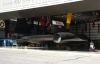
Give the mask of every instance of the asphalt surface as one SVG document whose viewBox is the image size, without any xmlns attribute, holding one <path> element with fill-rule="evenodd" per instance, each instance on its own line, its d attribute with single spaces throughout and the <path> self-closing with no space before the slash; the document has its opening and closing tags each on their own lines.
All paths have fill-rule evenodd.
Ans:
<svg viewBox="0 0 100 64">
<path fill-rule="evenodd" d="M 98 53 L 96 52 L 86 52 L 72 51 L 59 51 L 45 50 L 38 50 L 30 49 L 32 50 L 28 49 L 17 49 L 13 48 L 15 49 L 11 48 L 0 48 L 0 64 L 100 64 L 100 55 L 98 51 Z"/>
</svg>

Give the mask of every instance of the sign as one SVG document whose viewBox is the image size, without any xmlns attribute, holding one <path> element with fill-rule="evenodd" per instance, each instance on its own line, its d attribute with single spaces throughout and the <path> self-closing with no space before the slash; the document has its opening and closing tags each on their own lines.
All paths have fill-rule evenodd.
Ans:
<svg viewBox="0 0 100 64">
<path fill-rule="evenodd" d="M 0 20 L 0 28 L 5 28 L 5 22 L 2 20 Z"/>
<path fill-rule="evenodd" d="M 38 25 L 38 21 L 33 21 L 33 24 Z M 39 24 L 40 25 L 41 25 L 40 21 Z"/>
<path fill-rule="evenodd" d="M 52 21 L 53 25 L 55 25 L 64 26 L 63 22 L 57 21 Z"/>
<path fill-rule="evenodd" d="M 20 10 L 34 8 L 43 7 L 48 6 L 61 4 L 75 2 L 80 1 L 84 1 L 82 0 L 0 0 L 0 13 L 7 12 Z"/>
</svg>

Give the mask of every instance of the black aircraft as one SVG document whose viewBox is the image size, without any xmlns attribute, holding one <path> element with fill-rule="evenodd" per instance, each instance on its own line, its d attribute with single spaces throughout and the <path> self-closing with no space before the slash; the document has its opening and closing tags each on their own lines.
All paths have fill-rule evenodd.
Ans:
<svg viewBox="0 0 100 64">
<path fill-rule="evenodd" d="M 63 22 L 59 21 L 52 20 L 51 32 L 55 34 L 38 35 L 35 35 L 27 36 L 20 34 L 15 34 L 11 37 L 14 39 L 18 42 L 22 43 L 23 41 L 23 43 L 27 42 L 34 43 L 58 43 L 56 44 L 62 43 L 66 43 L 74 41 L 88 41 L 86 39 L 82 39 L 75 35 L 75 34 L 68 32 L 67 31 L 65 26 Z"/>
</svg>

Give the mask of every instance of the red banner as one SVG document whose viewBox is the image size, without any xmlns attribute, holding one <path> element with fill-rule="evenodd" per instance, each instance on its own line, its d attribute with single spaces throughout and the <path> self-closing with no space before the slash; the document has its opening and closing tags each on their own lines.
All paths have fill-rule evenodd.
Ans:
<svg viewBox="0 0 100 64">
<path fill-rule="evenodd" d="M 44 19 L 41 17 L 40 18 L 41 26 L 46 26 Z"/>
<path fill-rule="evenodd" d="M 96 27 L 95 26 L 95 21 L 93 19 L 92 24 L 92 28 Z"/>
</svg>

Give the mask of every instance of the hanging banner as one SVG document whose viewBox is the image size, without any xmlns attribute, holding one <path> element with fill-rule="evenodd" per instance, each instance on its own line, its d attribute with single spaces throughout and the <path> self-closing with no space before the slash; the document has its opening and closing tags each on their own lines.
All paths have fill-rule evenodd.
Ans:
<svg viewBox="0 0 100 64">
<path fill-rule="evenodd" d="M 87 32 L 87 22 L 85 22 L 85 32 Z"/>
<path fill-rule="evenodd" d="M 93 19 L 92 24 L 92 28 L 96 27 L 95 26 L 95 21 Z"/>
<path fill-rule="evenodd" d="M 46 24 L 43 17 L 40 17 L 40 20 L 41 26 L 46 26 Z"/>
<path fill-rule="evenodd" d="M 98 33 L 100 33 L 100 24 L 98 22 Z"/>
<path fill-rule="evenodd" d="M 60 21 L 53 21 L 55 20 L 52 21 L 53 25 L 65 26 L 64 25 L 64 23 Z"/>
<path fill-rule="evenodd" d="M 82 33 L 87 32 L 87 22 L 83 23 L 82 23 L 81 27 L 82 25 Z"/>
<path fill-rule="evenodd" d="M 67 15 L 66 26 L 67 29 L 70 29 L 70 26 L 72 17 L 72 13 L 68 13 Z"/>
<path fill-rule="evenodd" d="M 1 20 L 0 21 L 0 28 L 5 28 L 5 21 Z"/>
</svg>

